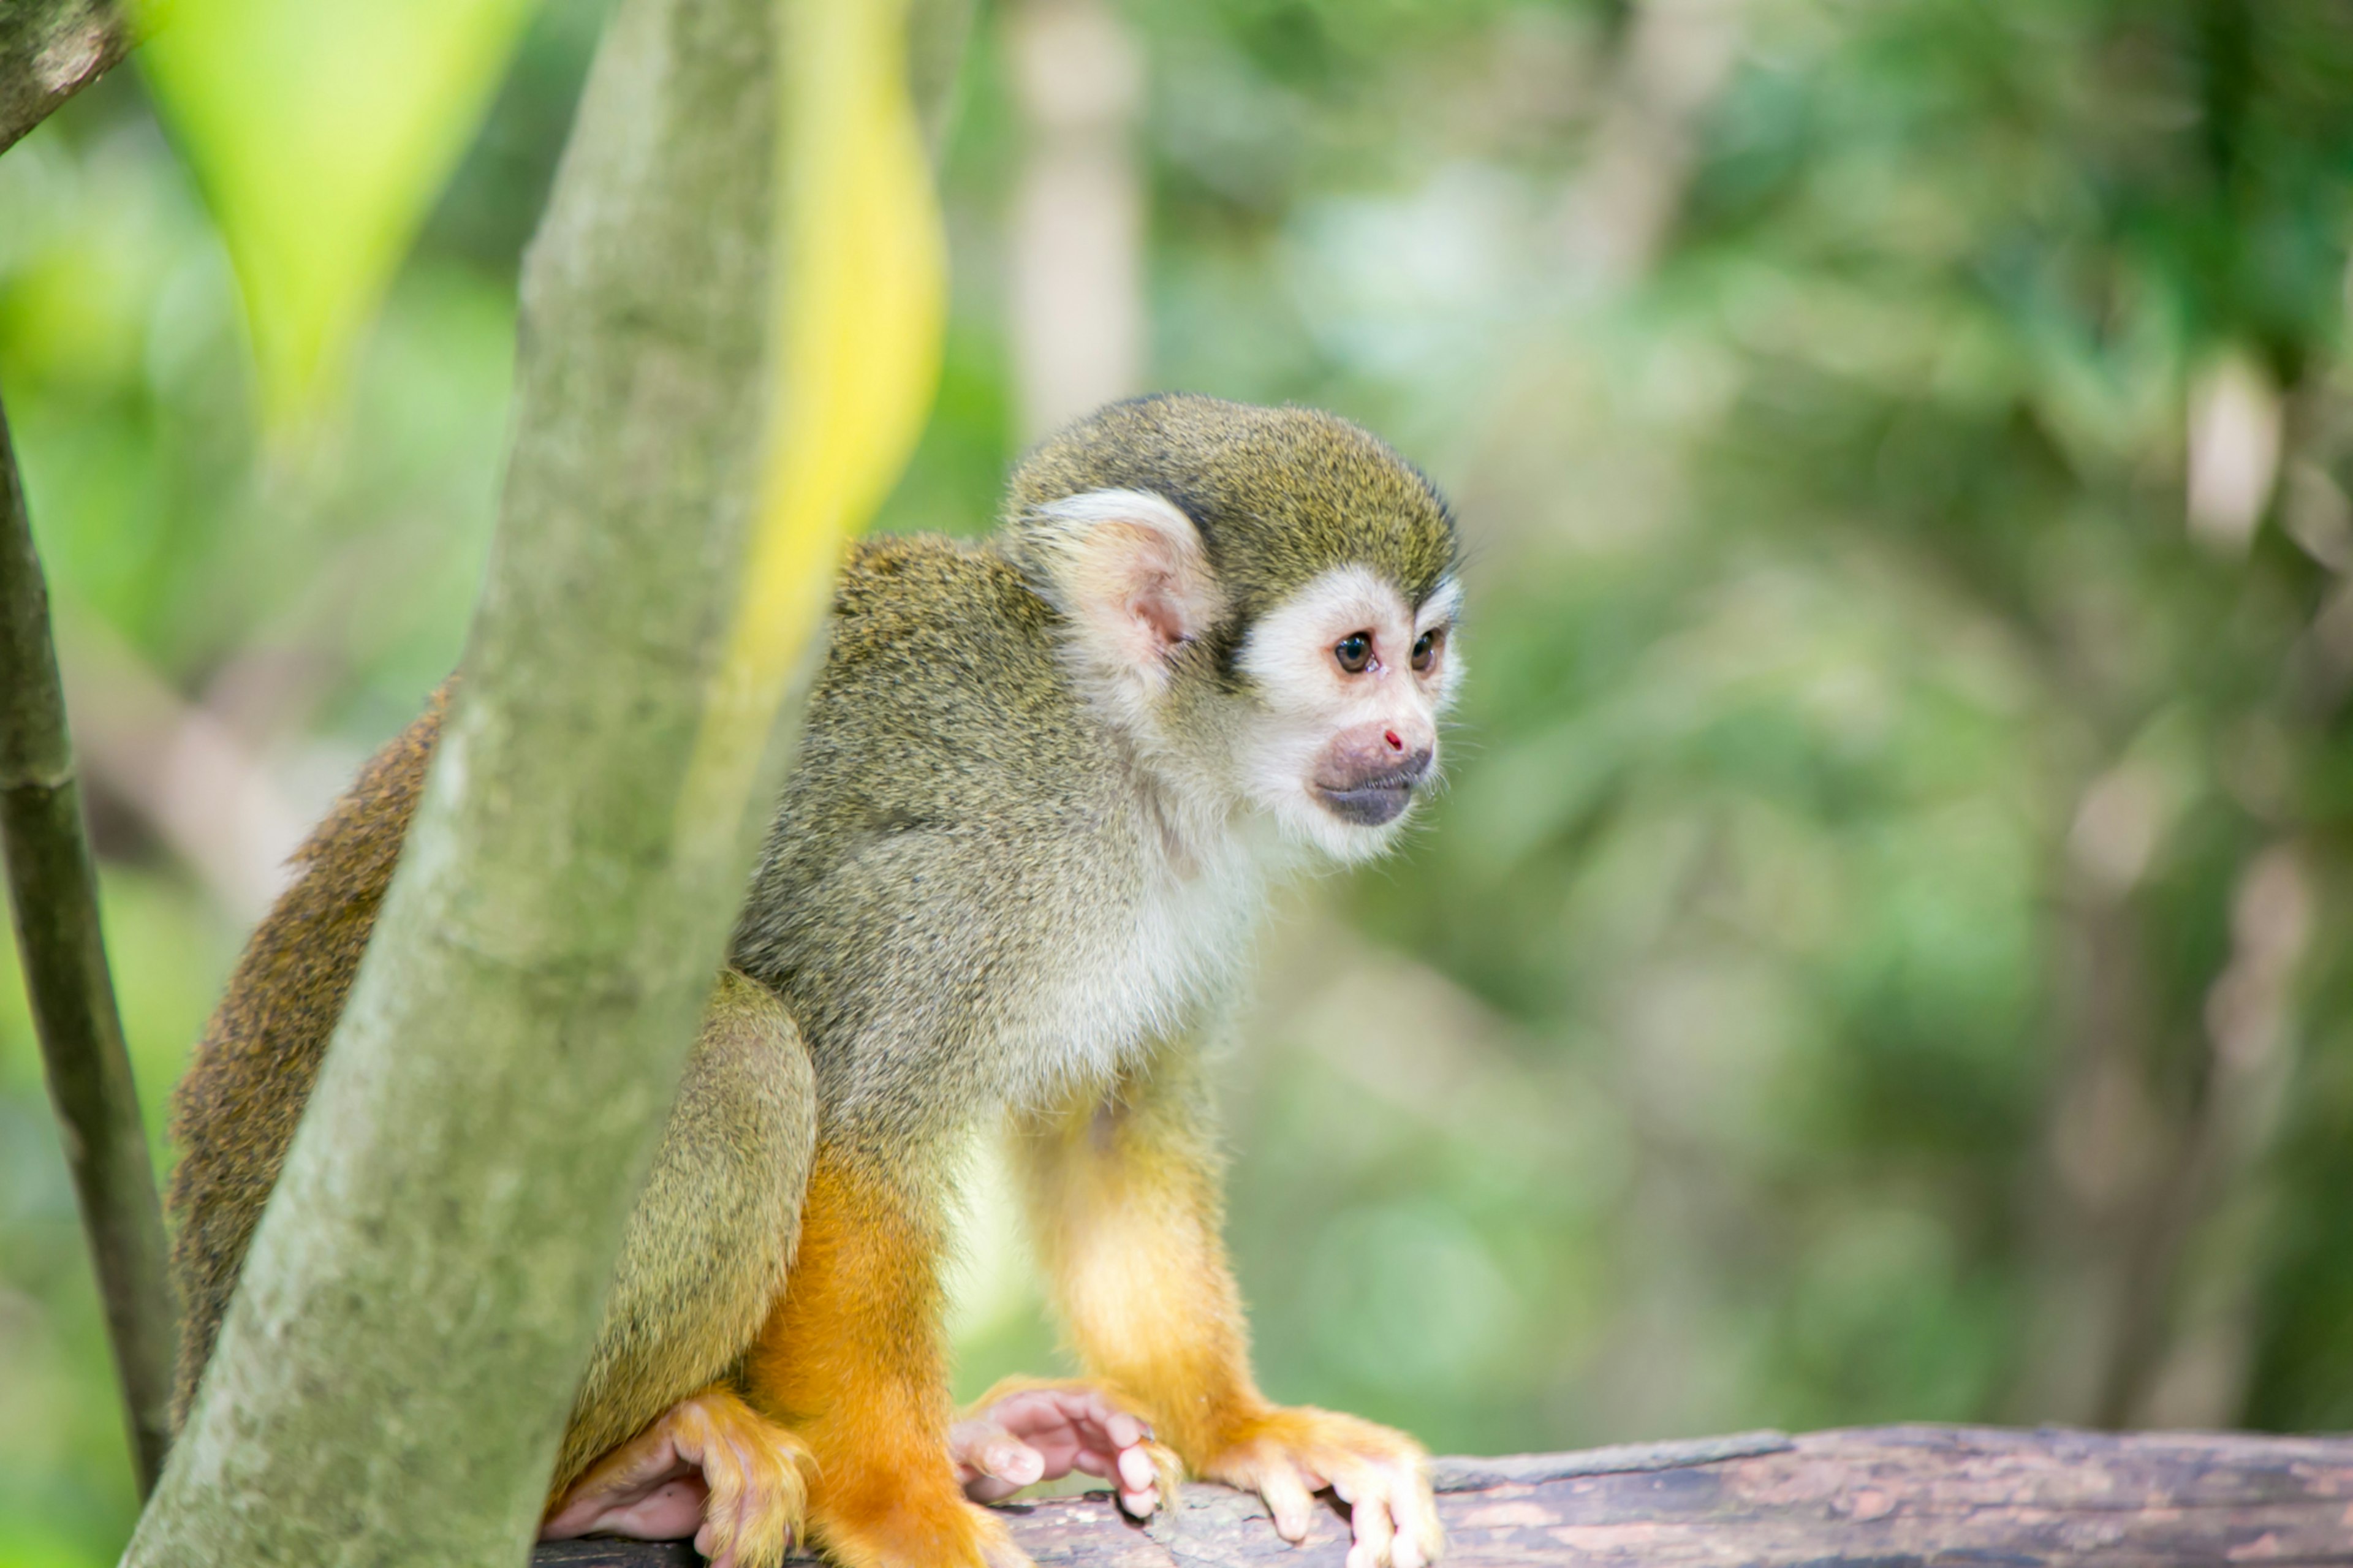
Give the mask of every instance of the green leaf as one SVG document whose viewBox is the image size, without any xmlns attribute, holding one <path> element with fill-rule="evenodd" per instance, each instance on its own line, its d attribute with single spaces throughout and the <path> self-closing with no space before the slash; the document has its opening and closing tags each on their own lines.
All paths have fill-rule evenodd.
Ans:
<svg viewBox="0 0 2353 1568">
<path fill-rule="evenodd" d="M 332 398 L 417 226 L 478 125 L 530 15 L 532 0 L 170 0 L 138 58 L 154 98 L 194 169 L 222 232 L 241 283 L 268 422 L 283 430 Z"/>
</svg>

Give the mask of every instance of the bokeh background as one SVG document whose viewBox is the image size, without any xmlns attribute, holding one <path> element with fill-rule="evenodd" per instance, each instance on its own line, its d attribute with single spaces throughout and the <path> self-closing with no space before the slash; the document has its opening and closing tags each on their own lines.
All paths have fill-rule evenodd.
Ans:
<svg viewBox="0 0 2353 1568">
<path fill-rule="evenodd" d="M 1406 1425 L 1443 1450 L 1549 1448 L 1749 1427 L 1904 1420 L 2353 1427 L 2353 367 L 2344 330 L 2353 222 L 2353 13 L 2323 0 L 1010 0 L 975 19 L 941 153 L 955 298 L 938 406 L 881 527 L 978 532 L 1022 445 L 1100 398 L 1155 386 L 1331 406 L 1388 435 L 1452 495 L 1471 546 L 1468 680 L 1443 796 L 1394 862 L 1287 893 L 1228 1068 L 1234 1242 L 1270 1390 Z M 592 0 L 518 12 L 522 46 L 425 219 L 321 415 L 280 421 L 184 110 L 126 67 L 0 160 L 0 375 L 55 595 L 127 1028 L 153 1121 L 286 850 L 458 656 L 493 515 L 512 342 L 514 279 L 604 13 Z M 112 1562 L 134 1509 L 92 1286 L 13 966 L 0 979 L 0 1566 Z M 965 1386 L 1054 1354 L 984 1161 L 957 1312 Z"/>
</svg>

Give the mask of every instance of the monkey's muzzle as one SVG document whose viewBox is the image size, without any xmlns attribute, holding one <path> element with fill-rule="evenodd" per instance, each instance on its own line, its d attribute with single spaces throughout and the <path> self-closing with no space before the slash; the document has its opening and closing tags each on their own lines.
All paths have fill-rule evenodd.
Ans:
<svg viewBox="0 0 2353 1568">
<path fill-rule="evenodd" d="M 1388 824 L 1403 813 L 1410 802 L 1412 792 L 1430 773 L 1435 749 L 1424 746 L 1401 758 L 1383 753 L 1366 760 L 1378 763 L 1360 772 L 1330 773 L 1314 782 L 1314 791 L 1324 805 L 1339 818 L 1358 826 L 1377 826 Z"/>
</svg>

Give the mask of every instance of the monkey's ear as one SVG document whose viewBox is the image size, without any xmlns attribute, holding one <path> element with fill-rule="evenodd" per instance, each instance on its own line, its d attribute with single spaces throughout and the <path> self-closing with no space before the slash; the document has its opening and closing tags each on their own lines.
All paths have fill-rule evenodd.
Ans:
<svg viewBox="0 0 2353 1568">
<path fill-rule="evenodd" d="M 1071 623 L 1081 652 L 1111 672 L 1139 677 L 1155 689 L 1164 680 L 1170 655 L 1205 631 L 1219 611 L 1220 600 L 1200 534 L 1187 514 L 1162 497 L 1143 491 L 1106 489 L 1045 505 L 1035 515 L 1048 543 L 1049 596 Z"/>
</svg>

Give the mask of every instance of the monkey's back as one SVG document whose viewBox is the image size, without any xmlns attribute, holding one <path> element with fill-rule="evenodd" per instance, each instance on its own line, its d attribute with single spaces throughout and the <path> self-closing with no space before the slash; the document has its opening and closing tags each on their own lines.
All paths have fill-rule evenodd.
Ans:
<svg viewBox="0 0 2353 1568">
<path fill-rule="evenodd" d="M 299 873 L 249 941 L 172 1100 L 171 1134 L 181 1152 L 166 1196 L 174 1225 L 171 1270 L 182 1299 L 184 1320 L 174 1394 L 173 1426 L 183 1423 L 257 1225 L 276 1180 L 368 941 L 437 743 L 450 687 L 445 683 L 406 731 L 375 755 L 298 854 Z"/>
</svg>

